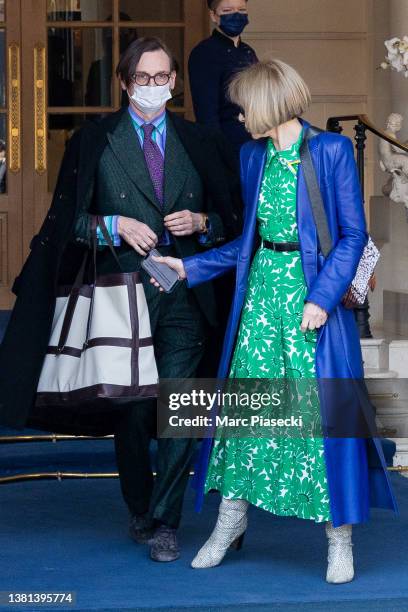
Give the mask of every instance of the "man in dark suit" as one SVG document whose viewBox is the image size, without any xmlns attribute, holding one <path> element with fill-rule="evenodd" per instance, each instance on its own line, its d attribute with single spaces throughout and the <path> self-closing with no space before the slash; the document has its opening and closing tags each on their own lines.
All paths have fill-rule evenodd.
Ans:
<svg viewBox="0 0 408 612">
<path fill-rule="evenodd" d="M 56 284 L 72 282 L 85 249 L 90 247 L 90 223 L 92 215 L 103 215 L 114 242 L 123 272 L 138 271 L 145 255 L 155 246 L 163 254 L 185 257 L 240 234 L 241 199 L 239 181 L 222 136 L 165 111 L 176 77 L 171 52 L 159 39 L 135 40 L 122 56 L 117 72 L 131 104 L 97 123 L 87 122 L 72 138 L 67 147 L 50 211 L 39 233 L 32 241 L 30 254 L 13 288 L 17 299 L 0 352 L 0 424 L 21 427 L 38 419 L 38 408 L 34 407 L 35 395 L 52 323 Z M 124 410 L 116 423 L 115 444 L 122 491 L 130 512 L 130 534 L 138 542 L 149 542 L 151 558 L 158 561 L 173 561 L 180 555 L 176 535 L 195 442 L 190 439 L 158 439 L 157 478 L 153 479 L 149 455 L 150 442 L 156 433 L 156 402 L 145 401 Z M 216 324 L 216 306 L 211 282 L 190 291 L 183 282 L 170 294 L 159 293 L 149 282 L 149 276 L 141 270 L 148 304 L 159 374 L 163 378 L 194 377 L 212 327 Z M 117 271 L 114 259 L 99 235 L 98 272 Z"/>
</svg>

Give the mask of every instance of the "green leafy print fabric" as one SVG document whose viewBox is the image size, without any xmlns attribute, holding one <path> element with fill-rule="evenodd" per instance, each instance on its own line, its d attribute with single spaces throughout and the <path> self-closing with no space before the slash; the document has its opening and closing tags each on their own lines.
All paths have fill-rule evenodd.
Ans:
<svg viewBox="0 0 408 612">
<path fill-rule="evenodd" d="M 321 522 L 331 520 L 323 441 L 321 437 L 304 437 L 246 438 L 228 437 L 219 429 L 215 438 L 206 481 L 206 491 L 215 489 L 228 498 L 241 498 L 276 515 L 292 516 Z M 308 331 L 305 335 L 300 329 L 306 288 L 299 252 L 275 252 L 262 246 L 258 249 L 251 266 L 247 293 L 229 376 L 233 378 L 315 378 L 316 331 Z M 302 132 L 297 142 L 284 151 L 277 151 L 272 140 L 268 141 L 266 163 L 257 212 L 258 228 L 261 238 L 271 241 L 298 241 L 296 218 L 296 196 L 299 150 L 302 139 Z M 301 407 L 302 415 L 310 420 L 320 419 L 318 400 Z"/>
</svg>

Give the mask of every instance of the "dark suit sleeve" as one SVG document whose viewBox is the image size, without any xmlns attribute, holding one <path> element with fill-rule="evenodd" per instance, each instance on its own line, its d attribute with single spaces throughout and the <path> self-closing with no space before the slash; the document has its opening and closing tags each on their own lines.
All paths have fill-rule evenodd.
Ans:
<svg viewBox="0 0 408 612">
<path fill-rule="evenodd" d="M 86 210 L 82 209 L 79 213 L 77 217 L 75 225 L 73 234 L 71 237 L 71 241 L 78 242 L 85 244 L 90 247 L 91 241 L 91 216 Z"/>
<path fill-rule="evenodd" d="M 219 94 L 221 83 L 221 76 L 217 62 L 207 54 L 205 47 L 199 46 L 191 52 L 188 66 L 191 91 L 195 115 L 198 123 L 209 124 L 218 127 L 220 123 L 219 118 Z"/>
</svg>

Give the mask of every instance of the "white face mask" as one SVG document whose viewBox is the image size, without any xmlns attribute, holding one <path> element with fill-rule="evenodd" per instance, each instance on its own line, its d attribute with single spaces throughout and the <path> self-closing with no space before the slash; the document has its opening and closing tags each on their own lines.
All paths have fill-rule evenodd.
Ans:
<svg viewBox="0 0 408 612">
<path fill-rule="evenodd" d="M 161 86 L 141 86 L 135 85 L 131 96 L 128 92 L 130 98 L 139 110 L 144 113 L 154 113 L 160 110 L 172 96 L 169 84 Z"/>
</svg>

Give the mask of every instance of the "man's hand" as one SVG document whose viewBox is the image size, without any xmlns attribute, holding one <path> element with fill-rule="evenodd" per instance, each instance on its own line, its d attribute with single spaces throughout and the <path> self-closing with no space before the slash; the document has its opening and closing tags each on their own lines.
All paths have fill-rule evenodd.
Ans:
<svg viewBox="0 0 408 612">
<path fill-rule="evenodd" d="M 319 306 L 311 302 L 307 302 L 304 307 L 302 320 L 301 327 L 301 331 L 305 333 L 308 329 L 311 330 L 317 329 L 326 323 L 328 317 L 328 313 L 323 309 Z"/>
<path fill-rule="evenodd" d="M 168 256 L 163 257 L 163 256 L 158 257 L 153 255 L 152 259 L 157 262 L 167 264 L 171 268 L 176 271 L 178 275 L 180 280 L 184 280 L 186 278 L 186 274 L 183 263 L 182 259 L 180 259 Z M 160 284 L 156 279 L 152 277 L 150 281 L 153 285 L 163 291 L 163 289 Z"/>
<path fill-rule="evenodd" d="M 118 232 L 121 237 L 141 255 L 144 256 L 153 248 L 158 244 L 158 237 L 150 228 L 150 227 L 143 223 L 131 218 L 119 216 L 118 221 Z"/>
<path fill-rule="evenodd" d="M 194 213 L 188 210 L 184 210 L 182 211 L 176 212 L 166 216 L 164 220 L 165 227 L 175 236 L 184 236 L 191 235 L 201 230 L 202 224 L 202 213 Z"/>
</svg>

